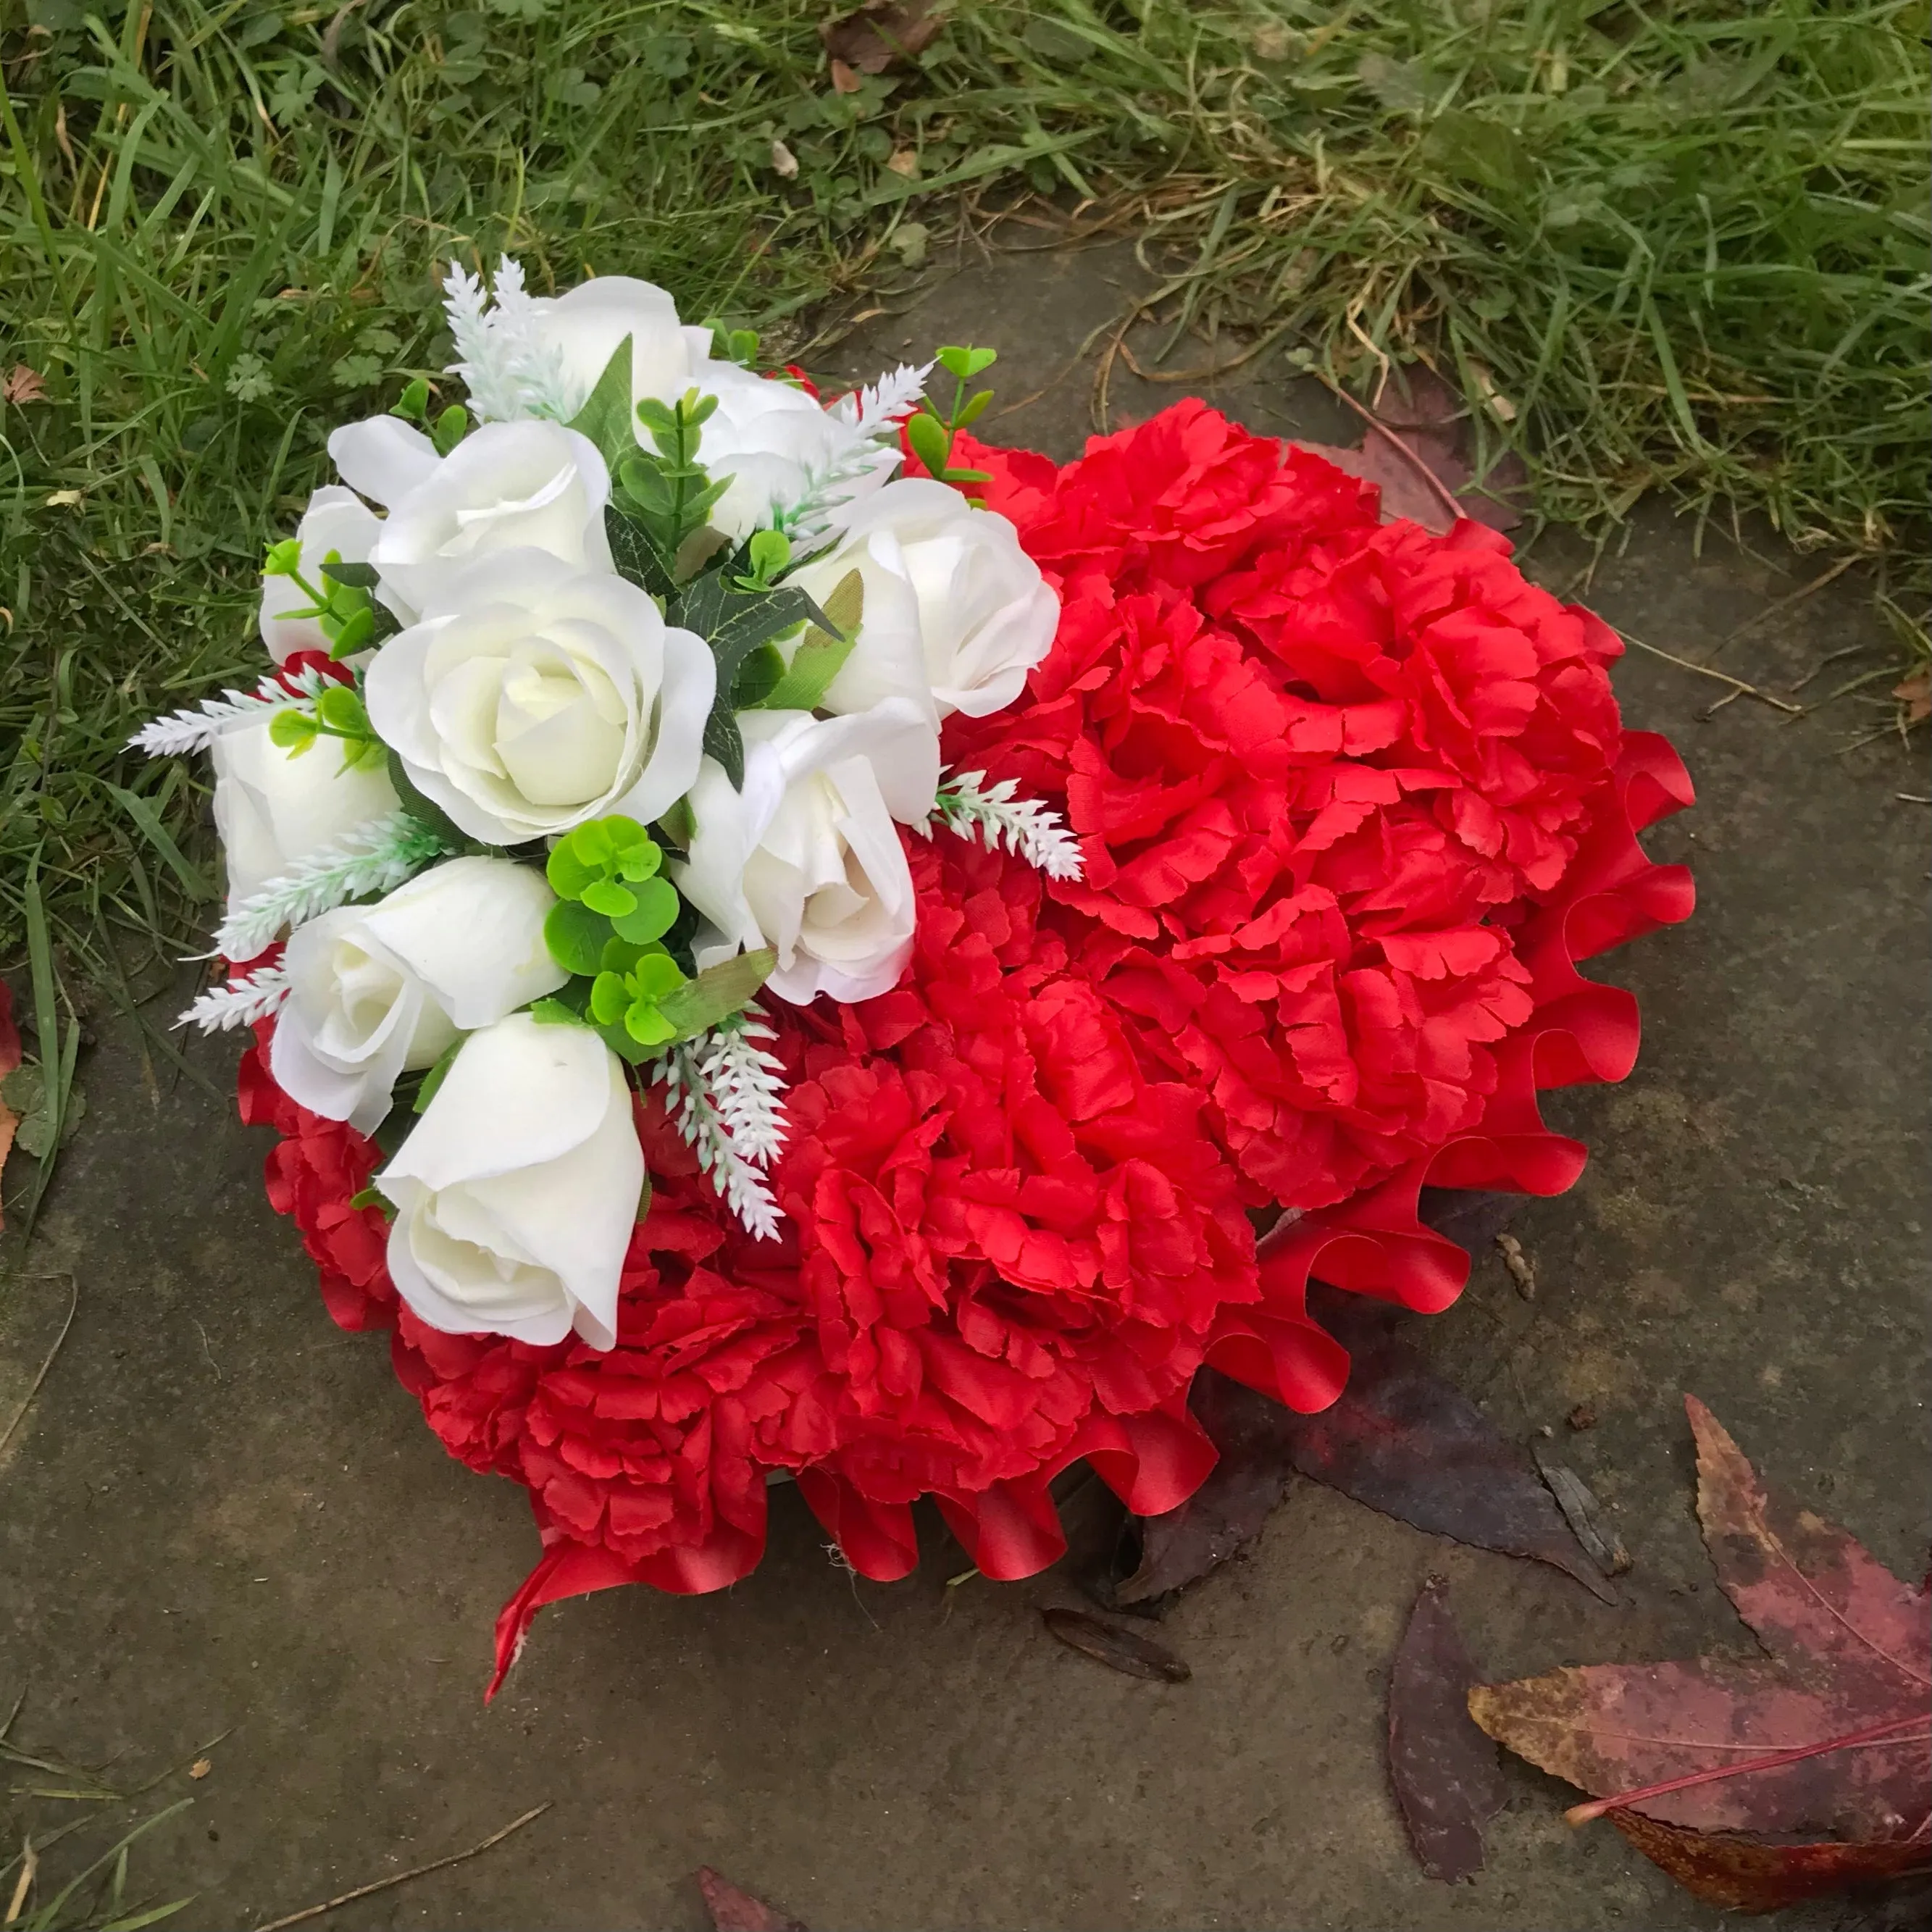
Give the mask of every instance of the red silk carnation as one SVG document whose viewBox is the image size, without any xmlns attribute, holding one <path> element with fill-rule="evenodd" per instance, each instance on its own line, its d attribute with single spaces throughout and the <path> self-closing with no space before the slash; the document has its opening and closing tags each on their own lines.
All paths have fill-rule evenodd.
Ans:
<svg viewBox="0 0 1932 1932">
<path fill-rule="evenodd" d="M 1084 878 L 1058 882 L 944 830 L 906 842 L 920 910 L 913 958 L 892 992 L 854 1006 L 765 1004 L 788 1077 L 788 1138 L 768 1178 L 784 1219 L 778 1240 L 754 1242 L 727 1210 L 650 1090 L 637 1114 L 655 1192 L 626 1260 L 614 1349 L 439 1334 L 399 1305 L 383 1266 L 383 1220 L 357 1201 L 380 1159 L 370 1144 L 279 1094 L 259 1044 L 242 1064 L 243 1116 L 276 1128 L 269 1198 L 298 1222 L 341 1326 L 392 1328 L 395 1367 L 451 1454 L 529 1489 L 545 1552 L 499 1623 L 499 1676 L 542 1603 L 623 1581 L 704 1591 L 745 1574 L 763 1548 L 767 1478 L 788 1473 L 856 1569 L 886 1579 L 917 1560 L 910 1504 L 928 1495 L 987 1574 L 1028 1574 L 1064 1549 L 1048 1483 L 1083 1457 L 1139 1513 L 1175 1507 L 1214 1460 L 1186 1399 L 1204 1361 L 1303 1410 L 1334 1400 L 1347 1360 L 1303 1305 L 1309 1275 L 1432 1310 L 1454 1300 L 1468 1258 L 1417 1219 L 1423 1184 L 1556 1192 L 1575 1179 L 1583 1150 L 1543 1126 L 1539 1088 L 1626 1073 L 1637 1036 L 1630 996 L 1582 978 L 1576 960 L 1689 912 L 1688 878 L 1644 858 L 1634 832 L 1690 799 L 1681 766 L 1663 740 L 1622 732 L 1606 673 L 1618 646 L 1599 620 L 1526 583 L 1496 536 L 1466 523 L 1445 538 L 1377 520 L 1374 490 L 1190 402 L 1058 467 L 1028 453 L 962 448 L 1064 599 L 1058 638 L 1016 704 L 988 718 L 949 720 L 944 754 L 1060 810 L 1081 842 Z M 1245 1209 L 1292 1209 L 1258 1249 Z"/>
</svg>

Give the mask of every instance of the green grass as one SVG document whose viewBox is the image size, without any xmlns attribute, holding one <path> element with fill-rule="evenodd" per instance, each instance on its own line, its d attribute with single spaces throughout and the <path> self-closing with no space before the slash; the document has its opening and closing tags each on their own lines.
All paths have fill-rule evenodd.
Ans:
<svg viewBox="0 0 1932 1932">
<path fill-rule="evenodd" d="M 1925 0 L 1367 0 L 1367 4 L 964 0 L 916 68 L 834 94 L 815 29 L 828 0 L 497 0 L 290 8 L 206 0 L 27 0 L 33 26 L 0 31 L 8 105 L 0 163 L 0 372 L 20 363 L 44 377 L 46 398 L 0 411 L 0 962 L 133 1003 L 144 962 L 194 947 L 214 890 L 196 771 L 120 754 L 134 724 L 253 670 L 256 566 L 318 477 L 326 430 L 440 364 L 433 265 L 514 248 L 542 285 L 622 269 L 666 284 L 688 314 L 724 313 L 796 343 L 815 299 L 911 273 L 966 206 L 1034 194 L 1141 231 L 1171 266 L 1160 310 L 1181 337 L 1270 331 L 1276 347 L 1366 393 L 1383 357 L 1427 353 L 1468 392 L 1505 398 L 1514 421 L 1480 418 L 1490 443 L 1522 446 L 1547 514 L 1599 526 L 1657 487 L 1707 510 L 1760 510 L 1797 543 L 1896 557 L 1914 541 L 1928 494 Z M 1894 565 L 1889 589 L 1909 624 L 1923 623 L 1923 585 Z M 71 1064 L 67 1031 L 40 1014 L 44 1056 Z M 773 170 L 775 139 L 797 158 L 795 178 Z M 910 149 L 917 179 L 886 165 Z"/>
</svg>

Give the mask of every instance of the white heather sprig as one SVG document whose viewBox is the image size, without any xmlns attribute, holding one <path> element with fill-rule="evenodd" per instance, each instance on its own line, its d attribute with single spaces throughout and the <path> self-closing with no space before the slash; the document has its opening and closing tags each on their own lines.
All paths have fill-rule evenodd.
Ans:
<svg viewBox="0 0 1932 1932">
<path fill-rule="evenodd" d="M 458 358 L 448 369 L 464 380 L 474 413 L 482 421 L 508 421 L 532 416 L 561 417 L 568 414 L 560 358 L 554 350 L 546 349 L 535 326 L 537 310 L 525 286 L 522 268 L 512 257 L 500 257 L 494 279 L 494 300 L 483 280 L 453 263 L 444 283 L 446 313 Z"/>
<path fill-rule="evenodd" d="M 984 772 L 974 772 L 943 778 L 934 800 L 934 816 L 959 836 L 978 838 L 992 850 L 1005 847 L 1052 879 L 1078 880 L 1084 868 L 1077 840 L 1066 828 L 1059 814 L 1038 801 L 1016 798 L 1016 782 L 1009 778 L 987 788 Z"/>
<path fill-rule="evenodd" d="M 294 691 L 275 675 L 264 676 L 253 693 L 228 688 L 218 698 L 203 699 L 198 706 L 184 709 L 149 722 L 128 741 L 128 747 L 153 757 L 183 755 L 204 750 L 226 730 L 258 722 L 281 710 L 313 710 L 315 700 L 326 681 L 320 671 L 310 667 L 288 676 Z"/>
<path fill-rule="evenodd" d="M 828 533 L 835 512 L 849 500 L 853 487 L 878 468 L 881 440 L 896 434 L 898 420 L 910 410 L 921 394 L 932 364 L 918 367 L 905 364 L 858 392 L 849 394 L 832 405 L 826 414 L 850 434 L 845 446 L 822 466 L 807 472 L 803 491 L 793 502 L 774 506 L 772 526 L 789 537 L 801 554 Z"/>
<path fill-rule="evenodd" d="M 280 965 L 264 967 L 202 993 L 175 1022 L 176 1027 L 196 1024 L 206 1034 L 251 1025 L 277 1010 L 289 994 L 290 983 L 286 973 Z"/>
<path fill-rule="evenodd" d="M 934 364 L 916 366 L 903 363 L 897 369 L 880 376 L 875 382 L 838 399 L 827 413 L 851 428 L 856 435 L 871 441 L 896 429 L 900 420 L 911 411 L 922 394 Z"/>
<path fill-rule="evenodd" d="M 652 1078 L 668 1088 L 672 1111 L 680 1135 L 692 1149 L 714 1189 L 746 1228 L 758 1239 L 776 1239 L 781 1217 L 775 1198 L 763 1175 L 736 1146 L 728 1131 L 705 1062 L 713 1048 L 713 1036 L 674 1046 L 656 1064 Z"/>
<path fill-rule="evenodd" d="M 403 810 L 368 823 L 308 855 L 233 908 L 215 934 L 215 951 L 229 959 L 246 960 L 258 956 L 285 926 L 297 926 L 352 898 L 388 892 L 447 850 L 443 836 Z"/>
<path fill-rule="evenodd" d="M 691 1044 L 698 1050 L 698 1064 L 710 1088 L 714 1106 L 735 1150 L 747 1161 L 767 1168 L 782 1150 L 787 1132 L 782 1097 L 784 1090 L 782 1063 L 758 1042 L 776 1037 L 758 1006 L 752 1004 Z"/>
</svg>

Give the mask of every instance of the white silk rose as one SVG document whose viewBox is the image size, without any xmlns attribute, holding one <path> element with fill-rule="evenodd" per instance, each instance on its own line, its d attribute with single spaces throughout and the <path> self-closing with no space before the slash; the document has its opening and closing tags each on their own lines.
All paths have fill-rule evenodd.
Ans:
<svg viewBox="0 0 1932 1932">
<path fill-rule="evenodd" d="M 301 576 L 316 590 L 327 590 L 320 572 L 323 560 L 333 551 L 345 562 L 367 562 L 382 523 L 350 489 L 328 484 L 314 491 L 294 535 L 300 550 L 297 568 Z M 314 600 L 290 575 L 269 574 L 264 577 L 259 621 L 260 634 L 272 658 L 279 664 L 301 650 L 328 650 L 331 641 L 316 619 L 288 614 L 310 608 Z M 398 614 L 406 621 L 410 613 L 400 610 Z"/>
<path fill-rule="evenodd" d="M 922 824 L 932 808 L 938 769 L 937 738 L 919 707 L 895 698 L 862 715 L 818 720 L 806 712 L 751 711 L 739 716 L 746 746 L 742 790 L 709 758 L 688 800 L 694 825 L 687 862 L 672 868 L 674 882 L 716 930 L 697 947 L 700 968 L 744 950 L 772 946 L 778 962 L 767 983 L 775 995 L 803 1004 L 821 992 L 842 1002 L 868 999 L 894 986 L 911 951 L 916 909 L 909 869 L 895 821 Z"/>
<path fill-rule="evenodd" d="M 395 418 L 377 418 L 338 430 L 329 440 L 331 455 L 351 488 L 388 507 L 368 554 L 387 589 L 419 610 L 445 590 L 452 575 L 484 558 L 512 550 L 539 550 L 580 571 L 610 572 L 613 565 L 603 517 L 610 484 L 604 461 L 587 437 L 554 422 L 536 420 L 484 424 L 440 459 L 427 438 Z"/>
<path fill-rule="evenodd" d="M 269 736 L 271 719 L 222 731 L 213 739 L 214 815 L 225 862 L 230 911 L 296 862 L 359 827 L 397 810 L 400 802 L 386 770 L 359 766 L 345 770 L 334 740 L 322 738 L 295 754 L 274 744 Z"/>
<path fill-rule="evenodd" d="M 365 673 L 364 697 L 376 733 L 400 758 L 411 782 L 472 838 L 506 846 L 563 832 L 588 818 L 620 812 L 646 824 L 664 812 L 695 779 L 716 684 L 716 662 L 708 644 L 688 631 L 668 627 L 649 594 L 616 574 L 589 574 L 542 551 L 521 550 L 496 556 L 446 581 L 424 605 L 422 620 L 383 644 Z"/>
<path fill-rule="evenodd" d="M 543 920 L 556 899 L 539 872 L 507 860 L 469 856 L 452 860 L 412 879 L 374 905 L 338 907 L 298 927 L 288 940 L 280 962 L 290 988 L 277 1022 L 269 1055 L 272 1074 L 285 1093 L 309 1111 L 371 1134 L 390 1109 L 395 1081 L 403 1072 L 429 1068 L 460 1034 L 482 1028 L 562 986 L 568 977 L 545 946 Z"/>
<path fill-rule="evenodd" d="M 650 399 L 671 404 L 694 385 L 704 386 L 716 366 L 710 362 L 712 332 L 707 328 L 681 325 L 672 296 L 660 287 L 627 276 L 596 277 L 554 298 L 536 298 L 527 304 L 528 328 L 549 366 L 545 373 L 557 386 L 556 405 L 566 420 L 580 410 L 620 344 L 629 338 L 633 404 Z"/>
<path fill-rule="evenodd" d="M 900 462 L 899 452 L 893 444 L 861 444 L 850 426 L 827 412 L 805 391 L 784 380 L 765 379 L 726 364 L 709 378 L 718 407 L 702 428 L 698 457 L 712 480 L 730 479 L 707 520 L 736 543 L 772 523 L 774 510 L 799 504 L 812 492 L 816 481 L 841 461 L 851 461 L 856 472 L 833 487 L 842 504 L 849 505 L 881 486 Z"/>
<path fill-rule="evenodd" d="M 573 1332 L 595 1349 L 614 1346 L 620 1278 L 644 1186 L 645 1168 L 622 1064 L 592 1030 L 568 1024 L 545 1024 L 517 1012 L 469 1036 L 418 1124 L 376 1182 L 397 1209 L 387 1247 L 388 1271 L 402 1299 L 428 1325 L 450 1334 L 495 1333 L 536 1346 L 557 1342 Z"/>
<path fill-rule="evenodd" d="M 823 708 L 842 713 L 866 710 L 886 697 L 926 698 L 937 722 L 956 711 L 979 718 L 1006 707 L 1019 697 L 1028 672 L 1048 654 L 1058 624 L 1059 602 L 1006 518 L 970 506 L 953 488 L 927 478 L 904 478 L 890 482 L 849 511 L 838 545 L 794 574 L 790 580 L 822 602 L 848 571 L 858 570 L 866 590 L 858 640 L 823 698 Z"/>
</svg>

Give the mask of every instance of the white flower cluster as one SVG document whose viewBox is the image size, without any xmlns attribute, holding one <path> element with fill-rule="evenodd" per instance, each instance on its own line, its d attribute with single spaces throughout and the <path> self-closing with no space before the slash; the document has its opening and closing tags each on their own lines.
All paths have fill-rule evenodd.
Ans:
<svg viewBox="0 0 1932 1932">
<path fill-rule="evenodd" d="M 712 1183 L 756 1235 L 776 1234 L 778 1214 L 762 1174 L 782 1145 L 782 1071 L 748 994 L 860 1000 L 890 988 L 911 952 L 915 898 L 899 830 L 939 822 L 1013 848 L 1058 878 L 1078 873 L 1078 850 L 1052 816 L 1001 788 L 940 783 L 940 727 L 955 711 L 981 717 L 1013 702 L 1052 641 L 1059 605 L 1009 524 L 938 481 L 897 478 L 898 427 L 928 372 L 904 367 L 826 408 L 801 386 L 716 358 L 711 330 L 684 326 L 664 291 L 625 277 L 594 280 L 554 298 L 532 296 L 507 260 L 494 285 L 453 271 L 446 307 L 467 404 L 430 418 L 420 382 L 410 410 L 344 426 L 328 442 L 341 483 L 320 489 L 265 576 L 260 631 L 278 672 L 148 728 L 134 742 L 156 756 L 210 749 L 229 894 L 217 947 L 238 972 L 183 1016 L 208 1030 L 275 1019 L 270 1070 L 304 1108 L 370 1133 L 392 1112 L 405 1075 L 423 1073 L 415 1124 L 376 1181 L 394 1210 L 388 1260 L 400 1294 L 433 1327 L 611 1346 L 622 1262 L 646 1183 L 626 1063 L 658 1082 Z"/>
</svg>

